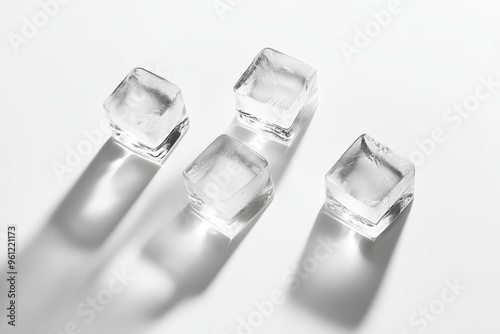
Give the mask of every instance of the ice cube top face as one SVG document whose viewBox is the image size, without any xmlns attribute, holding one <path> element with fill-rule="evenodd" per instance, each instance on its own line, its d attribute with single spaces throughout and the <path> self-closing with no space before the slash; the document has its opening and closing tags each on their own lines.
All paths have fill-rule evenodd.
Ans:
<svg viewBox="0 0 500 334">
<path fill-rule="evenodd" d="M 387 228 L 412 200 L 414 192 L 414 181 L 415 169 L 413 164 L 374 139 L 367 135 L 361 135 L 352 145 L 326 175 L 326 203 L 329 209 L 342 221 L 370 239 L 374 239 Z"/>
<path fill-rule="evenodd" d="M 104 107 L 112 128 L 114 137 L 126 146 L 140 154 L 157 161 L 161 161 L 187 128 L 188 122 L 187 115 L 180 89 L 174 84 L 142 68 L 134 68 L 104 102 Z"/>
<path fill-rule="evenodd" d="M 275 139 L 286 142 L 291 141 L 298 133 L 316 109 L 317 86 L 316 81 L 316 69 L 294 58 L 267 47 L 260 52 L 238 81 L 234 87 L 236 98 L 236 107 L 239 119 L 249 127 L 272 134 Z"/>
<path fill-rule="evenodd" d="M 269 203 L 273 195 L 273 186 L 267 161 L 249 148 L 230 137 L 226 135 L 222 135 L 206 148 L 183 172 L 184 181 L 190 201 L 194 209 L 199 212 L 202 216 L 230 235 L 237 233 L 246 223 Z"/>
</svg>

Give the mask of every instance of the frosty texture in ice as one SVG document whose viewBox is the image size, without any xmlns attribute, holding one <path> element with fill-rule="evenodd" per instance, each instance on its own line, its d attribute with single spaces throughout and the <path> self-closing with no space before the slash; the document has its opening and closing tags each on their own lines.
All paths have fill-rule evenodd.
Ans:
<svg viewBox="0 0 500 334">
<path fill-rule="evenodd" d="M 202 216 L 213 223 L 227 234 L 234 235 L 253 217 L 269 203 L 273 195 L 273 185 L 267 161 L 262 157 L 244 145 L 226 135 L 222 135 L 206 148 L 183 172 L 185 186 L 192 206 Z"/>
<path fill-rule="evenodd" d="M 134 68 L 107 99 L 104 103 L 104 107 L 112 128 L 114 137 L 125 146 L 138 153 L 160 163 L 188 128 L 188 119 L 181 93 L 180 88 L 174 84 L 142 68 Z"/>
<path fill-rule="evenodd" d="M 257 56 L 235 85 L 234 90 L 236 97 L 236 107 L 240 121 L 251 128 L 271 134 L 274 138 L 284 142 L 289 142 L 294 139 L 314 112 L 317 106 L 317 76 L 314 68 L 294 58 L 269 48 L 265 48 Z"/>
<path fill-rule="evenodd" d="M 374 239 L 387 228 L 413 199 L 415 169 L 413 164 L 366 134 L 358 138 L 326 175 L 326 203 L 329 209 L 342 221 L 370 239 Z"/>
</svg>

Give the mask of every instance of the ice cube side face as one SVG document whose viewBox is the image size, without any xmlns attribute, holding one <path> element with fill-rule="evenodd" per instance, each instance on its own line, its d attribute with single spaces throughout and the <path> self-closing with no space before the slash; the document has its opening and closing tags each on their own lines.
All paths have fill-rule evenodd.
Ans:
<svg viewBox="0 0 500 334">
<path fill-rule="evenodd" d="M 290 143 L 302 129 L 317 108 L 317 74 L 314 68 L 294 58 L 272 49 L 265 47 L 255 58 L 251 64 L 234 86 L 234 90 L 236 98 L 236 106 L 238 119 L 245 125 L 255 130 L 269 134 L 275 139 L 284 143 Z"/>
<path fill-rule="evenodd" d="M 374 139 L 367 135 L 361 135 L 348 149 L 326 175 L 326 203 L 331 212 L 344 223 L 366 237 L 373 240 L 377 238 L 397 217 L 411 201 L 414 195 L 414 186 L 415 168 L 413 164 Z"/>
<path fill-rule="evenodd" d="M 113 137 L 131 150 L 156 162 L 162 162 L 169 152 L 186 131 L 189 123 L 186 110 L 179 87 L 172 83 L 142 68 L 134 68 L 104 102 L 104 109 L 111 126 Z"/>
<path fill-rule="evenodd" d="M 274 192 L 268 162 L 262 157 L 241 143 L 226 135 L 222 135 L 206 148 L 183 172 L 185 186 L 192 206 L 202 217 L 211 222 L 225 233 L 232 236 L 239 232 L 247 222 L 266 206 L 271 201 Z"/>
</svg>

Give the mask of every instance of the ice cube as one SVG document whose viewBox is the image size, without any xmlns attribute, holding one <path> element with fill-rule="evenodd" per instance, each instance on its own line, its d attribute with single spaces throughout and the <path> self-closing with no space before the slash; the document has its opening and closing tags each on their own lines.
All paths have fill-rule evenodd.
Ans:
<svg viewBox="0 0 500 334">
<path fill-rule="evenodd" d="M 343 222 L 368 238 L 374 239 L 388 227 L 412 200 L 414 195 L 414 184 L 415 168 L 412 163 L 369 136 L 365 134 L 359 137 L 342 156 L 326 175 L 326 203 L 331 212 Z"/>
<path fill-rule="evenodd" d="M 180 88 L 174 84 L 142 68 L 134 68 L 104 102 L 104 107 L 112 129 L 114 138 L 127 147 L 139 154 L 160 163 L 187 129 L 189 123 Z"/>
<path fill-rule="evenodd" d="M 297 135 L 314 112 L 317 106 L 317 76 L 314 68 L 294 58 L 272 49 L 266 47 L 256 57 L 234 86 L 234 90 L 236 97 L 236 107 L 240 121 L 249 127 L 270 134 L 276 139 L 283 142 L 291 142 Z"/>
<path fill-rule="evenodd" d="M 207 220 L 212 222 L 224 232 L 230 235 L 236 234 L 244 225 L 270 202 L 274 192 L 268 162 L 262 157 L 244 145 L 227 135 L 221 135 L 200 154 L 183 172 L 184 181 L 191 204 L 196 211 Z"/>
</svg>

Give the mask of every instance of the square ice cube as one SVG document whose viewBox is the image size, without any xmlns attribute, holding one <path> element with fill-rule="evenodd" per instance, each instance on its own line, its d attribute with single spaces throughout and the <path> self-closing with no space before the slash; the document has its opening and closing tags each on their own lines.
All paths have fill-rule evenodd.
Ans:
<svg viewBox="0 0 500 334">
<path fill-rule="evenodd" d="M 236 107 L 240 121 L 249 127 L 270 134 L 276 139 L 283 142 L 291 142 L 297 135 L 314 112 L 317 106 L 317 74 L 314 68 L 294 58 L 272 49 L 265 47 L 255 58 L 251 64 L 234 86 L 234 90 L 236 97 Z"/>
<path fill-rule="evenodd" d="M 274 192 L 268 162 L 254 151 L 227 135 L 221 135 L 200 154 L 183 172 L 184 181 L 191 204 L 200 215 L 213 223 L 227 234 L 234 235 L 253 217 L 271 201 Z"/>
<path fill-rule="evenodd" d="M 415 168 L 412 163 L 369 136 L 365 134 L 359 137 L 348 149 L 326 175 L 326 203 L 329 209 L 343 222 L 350 226 L 363 235 L 373 240 L 387 228 L 413 199 L 414 193 L 414 184 Z"/>
<path fill-rule="evenodd" d="M 104 102 L 104 107 L 112 129 L 114 138 L 130 149 L 141 155 L 151 159 L 157 162 L 161 162 L 186 131 L 189 123 L 180 88 L 174 84 L 142 68 L 134 68 Z"/>
</svg>

